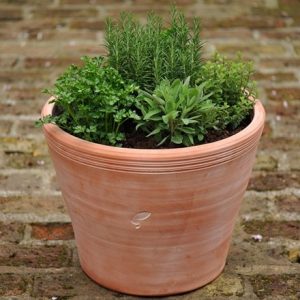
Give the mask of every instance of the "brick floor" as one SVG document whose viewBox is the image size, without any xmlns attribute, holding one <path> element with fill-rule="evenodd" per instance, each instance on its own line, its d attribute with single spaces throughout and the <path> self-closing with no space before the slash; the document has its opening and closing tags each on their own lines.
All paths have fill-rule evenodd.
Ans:
<svg viewBox="0 0 300 300">
<path fill-rule="evenodd" d="M 34 129 L 33 124 L 46 98 L 40 90 L 50 86 L 59 72 L 69 64 L 78 62 L 81 55 L 98 55 L 104 53 L 102 44 L 104 20 L 106 16 L 117 16 L 121 10 L 134 11 L 142 18 L 150 7 L 165 16 L 170 1 L 136 0 L 42 0 L 0 0 L 0 299 L 7 299 L 59 299 L 136 299 L 104 289 L 88 279 L 80 269 L 70 221 L 63 204 L 41 131 Z M 260 96 L 268 112 L 267 120 L 253 175 L 246 194 L 234 235 L 225 271 L 216 281 L 196 291 L 167 299 L 300 299 L 300 293 L 300 136 L 299 132 L 300 116 L 300 2 L 296 0 L 177 0 L 178 5 L 190 16 L 196 15 L 202 17 L 203 27 L 203 36 L 207 41 L 205 48 L 207 57 L 216 50 L 231 57 L 238 51 L 243 51 L 245 57 L 255 61 Z M 251 237 L 256 234 L 262 234 L 262 240 L 258 243 Z"/>
</svg>

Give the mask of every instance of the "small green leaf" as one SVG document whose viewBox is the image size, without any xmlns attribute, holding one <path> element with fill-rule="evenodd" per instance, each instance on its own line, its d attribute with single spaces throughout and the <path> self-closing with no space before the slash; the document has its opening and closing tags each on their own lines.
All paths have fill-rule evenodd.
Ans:
<svg viewBox="0 0 300 300">
<path fill-rule="evenodd" d="M 153 135 L 155 135 L 159 133 L 160 133 L 161 129 L 159 128 L 157 128 L 155 129 L 148 134 L 147 137 L 149 137 Z"/>
<path fill-rule="evenodd" d="M 176 134 L 172 137 L 171 138 L 171 142 L 172 142 L 176 144 L 182 144 L 183 138 L 183 136 L 182 135 L 177 133 L 178 134 Z"/>
</svg>

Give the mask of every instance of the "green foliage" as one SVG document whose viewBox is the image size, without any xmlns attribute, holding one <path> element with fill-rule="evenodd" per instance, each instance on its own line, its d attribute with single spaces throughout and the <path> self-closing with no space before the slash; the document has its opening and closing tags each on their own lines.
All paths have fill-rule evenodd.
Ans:
<svg viewBox="0 0 300 300">
<path fill-rule="evenodd" d="M 239 55 L 235 60 L 228 60 L 217 54 L 212 60 L 205 63 L 202 67 L 198 78 L 197 83 L 206 83 L 205 88 L 205 93 L 212 93 L 211 99 L 214 104 L 224 106 L 226 107 L 221 123 L 223 128 L 229 127 L 234 128 L 238 127 L 243 120 L 249 115 L 253 108 L 253 102 L 249 101 L 249 97 L 253 97 L 255 100 L 255 85 L 251 78 L 253 71 L 253 67 L 252 63 L 243 61 Z"/>
<path fill-rule="evenodd" d="M 56 81 L 54 89 L 45 91 L 55 97 L 55 106 L 61 113 L 56 116 L 47 116 L 40 120 L 39 124 L 53 122 L 66 131 L 85 140 L 92 141 L 98 143 L 113 145 L 120 145 L 125 138 L 125 134 L 121 130 L 121 126 L 129 119 L 138 119 L 135 109 L 135 94 L 137 93 L 138 87 L 134 84 L 125 83 L 118 71 L 111 67 L 104 65 L 104 59 L 101 57 L 93 58 L 83 57 L 84 65 L 80 67 L 73 65 L 68 68 Z"/>
<path fill-rule="evenodd" d="M 177 79 L 171 83 L 167 80 L 162 81 L 156 88 L 153 94 L 143 91 L 141 91 L 137 99 L 137 104 L 142 113 L 142 117 L 138 122 L 138 129 L 140 126 L 142 130 L 146 132 L 148 137 L 154 136 L 160 145 L 166 142 L 188 146 L 200 143 L 203 139 L 208 129 L 215 128 L 218 124 L 218 117 L 220 113 L 220 109 L 215 106 L 210 99 L 213 93 L 204 93 L 206 83 L 203 83 L 198 86 L 190 87 L 189 77 L 183 82 Z"/>
<path fill-rule="evenodd" d="M 187 23 L 186 19 L 182 13 L 173 8 L 171 11 L 171 20 L 168 28 L 164 28 L 162 18 L 152 13 L 148 14 L 147 23 L 144 25 L 135 20 L 130 14 L 122 14 L 119 23 L 115 23 L 109 18 L 106 27 L 105 42 L 108 53 L 108 61 L 111 66 L 117 69 L 123 78 L 132 80 L 138 84 L 142 89 L 152 92 L 155 88 L 163 79 L 167 79 L 171 81 L 178 79 L 183 80 L 190 76 L 193 85 L 201 66 L 201 53 L 202 43 L 200 37 L 200 23 L 198 19 L 194 19 L 191 28 Z"/>
<path fill-rule="evenodd" d="M 194 19 L 192 26 L 189 26 L 183 14 L 173 7 L 169 25 L 164 27 L 162 18 L 153 13 L 149 14 L 146 24 L 141 24 L 129 14 L 122 14 L 119 22 L 107 21 L 105 40 L 108 53 L 107 60 L 101 57 L 93 58 L 83 57 L 84 65 L 80 67 L 72 65 L 57 80 L 53 89 L 46 91 L 55 97 L 55 113 L 51 116 L 46 116 L 37 122 L 40 125 L 52 122 L 71 134 L 88 141 L 115 146 L 121 146 L 125 140 L 125 129 L 134 127 L 157 140 L 158 145 L 167 145 L 174 144 L 188 146 L 204 143 L 207 134 L 217 130 L 231 130 L 237 128 L 250 114 L 253 109 L 254 101 L 249 101 L 249 97 L 255 98 L 254 82 L 250 79 L 254 69 L 251 63 L 244 62 L 240 57 L 231 61 L 217 55 L 211 60 L 204 63 L 201 59 L 202 42 L 200 38 L 200 20 Z"/>
</svg>

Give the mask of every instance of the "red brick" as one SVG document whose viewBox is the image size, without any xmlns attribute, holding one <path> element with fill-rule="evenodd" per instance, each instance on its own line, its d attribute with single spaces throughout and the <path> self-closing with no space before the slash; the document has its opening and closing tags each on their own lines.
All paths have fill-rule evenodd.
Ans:
<svg viewBox="0 0 300 300">
<path fill-rule="evenodd" d="M 0 274 L 0 296 L 6 296 L 6 297 L 22 295 L 26 290 L 28 284 L 27 283 L 31 281 L 31 278 L 27 275 L 25 280 L 24 276 L 23 276 L 16 274 L 6 273 L 8 274 Z"/>
<path fill-rule="evenodd" d="M 0 135 L 4 135 L 9 133 L 12 125 L 12 122 L 11 121 L 1 120 L 0 121 Z"/>
<path fill-rule="evenodd" d="M 20 59 L 18 58 L 8 57 L 4 58 L 0 57 L 0 67 L 3 68 L 12 68 L 14 67 L 19 63 Z M 1 39 L 1 35 L 0 37 Z"/>
<path fill-rule="evenodd" d="M 71 265 L 71 250 L 63 246 L 58 245 L 56 246 L 28 246 L 28 247 L 16 245 L 2 245 L 0 251 L 0 266 L 19 266 L 35 268 L 59 268 L 66 267 Z"/>
<path fill-rule="evenodd" d="M 23 238 L 24 232 L 25 227 L 24 224 L 16 223 L 4 223 L 0 222 L 0 240 L 2 241 L 16 243 L 20 242 Z"/>
<path fill-rule="evenodd" d="M 90 0 L 90 3 L 87 2 L 89 1 L 83 0 L 61 0 L 61 4 L 70 4 L 81 5 L 85 5 L 85 6 L 90 4 L 94 5 L 96 4 L 103 5 L 108 4 L 112 4 L 111 0 Z M 117 5 L 123 2 L 125 2 L 125 0 L 114 0 L 113 4 L 115 4 Z"/>
<path fill-rule="evenodd" d="M 6 71 L 0 70 L 0 83 L 12 83 L 16 82 L 18 83 L 21 81 L 26 82 L 30 82 L 47 81 L 49 75 L 41 70 L 36 71 L 32 70 L 24 71 L 16 70 L 10 71 Z"/>
<path fill-rule="evenodd" d="M 0 7 L 0 21 L 14 21 L 21 20 L 22 18 L 22 10 L 17 8 Z"/>
<path fill-rule="evenodd" d="M 267 299 L 265 298 L 271 299 L 275 299 L 278 297 L 283 296 L 284 299 L 300 299 L 300 292 L 299 288 L 300 276 L 299 274 L 287 274 L 273 275 L 269 275 L 257 274 L 259 275 L 251 276 L 247 277 L 253 287 L 254 292 L 259 299 Z"/>
<path fill-rule="evenodd" d="M 96 32 L 88 31 L 70 30 L 66 31 L 60 30 L 47 30 L 43 31 L 39 31 L 33 38 L 36 40 L 45 41 L 64 41 L 64 42 L 68 41 L 79 40 L 83 42 L 86 41 L 95 41 L 97 37 Z"/>
<path fill-rule="evenodd" d="M 41 18 L 42 17 L 48 17 L 49 15 L 54 18 L 58 17 L 59 18 L 67 18 L 88 17 L 96 17 L 98 13 L 96 9 L 92 8 L 79 9 L 69 8 L 41 8 L 32 10 L 33 17 L 37 17 Z"/>
<path fill-rule="evenodd" d="M 285 151 L 294 150 L 299 151 L 300 144 L 300 140 L 298 139 L 291 138 L 287 137 L 276 137 L 274 138 L 267 136 L 265 138 L 263 137 L 260 142 L 260 148 L 262 149 L 269 150 L 273 150 L 275 149 L 281 151 Z"/>
<path fill-rule="evenodd" d="M 300 214 L 300 197 L 292 194 L 293 195 L 285 195 L 276 197 L 276 202 L 275 202 L 280 211 L 282 211 L 292 213 L 296 213 Z"/>
<path fill-rule="evenodd" d="M 32 293 L 31 295 L 34 299 L 42 297 L 47 299 L 51 299 L 54 296 L 60 299 L 68 299 L 73 296 L 79 299 L 85 299 L 88 294 L 88 299 L 114 299 L 119 298 L 125 296 L 114 292 L 108 292 L 102 287 L 95 283 L 86 276 L 83 272 L 79 271 L 75 272 L 67 271 L 63 273 L 50 274 L 52 273 L 36 275 L 34 279 L 34 283 Z"/>
<path fill-rule="evenodd" d="M 300 100 L 300 88 L 298 87 L 287 87 L 283 88 L 269 88 L 266 90 L 268 99 L 273 100 Z"/>
<path fill-rule="evenodd" d="M 24 86 L 25 85 L 21 86 L 12 85 L 4 92 L 5 98 L 5 99 L 18 100 L 34 100 L 38 98 L 46 98 L 44 94 L 42 94 L 42 87 L 38 88 L 39 87 L 34 87 L 30 85 Z M 31 62 L 32 65 L 35 62 Z M 31 63 L 27 62 L 25 62 L 29 64 Z"/>
<path fill-rule="evenodd" d="M 75 29 L 86 29 L 94 31 L 99 31 L 104 29 L 105 27 L 105 21 L 103 20 L 86 20 L 82 19 L 84 20 L 71 20 L 70 24 L 70 28 Z"/>
<path fill-rule="evenodd" d="M 261 38 L 266 38 L 284 40 L 284 39 L 289 40 L 299 40 L 300 38 L 300 30 L 298 29 L 294 29 L 282 30 L 282 31 L 270 29 L 271 30 L 264 30 L 260 32 Z"/>
<path fill-rule="evenodd" d="M 269 68 L 277 68 L 279 69 L 284 68 L 295 67 L 300 67 L 300 58 L 268 58 L 264 59 L 261 59 L 259 66 Z"/>
<path fill-rule="evenodd" d="M 53 57 L 46 58 L 40 57 L 42 58 L 36 57 L 26 57 L 24 63 L 25 68 L 40 68 L 47 67 L 45 68 L 55 67 L 59 67 L 64 68 L 72 64 L 77 64 L 77 65 L 81 63 L 81 61 L 79 57 L 67 57 L 51 58 Z"/>
<path fill-rule="evenodd" d="M 283 221 L 279 222 L 273 221 L 249 221 L 242 224 L 246 233 L 251 234 L 261 234 L 264 238 L 268 239 L 272 237 L 281 237 L 299 240 L 300 236 L 300 222 L 298 221 L 293 221 L 287 222 Z"/>
<path fill-rule="evenodd" d="M 252 178 L 251 178 L 248 186 L 248 190 L 264 191 L 275 190 L 281 190 L 290 187 L 300 188 L 300 177 L 298 173 L 278 173 L 270 172 L 268 173 L 254 173 Z"/>
<path fill-rule="evenodd" d="M 219 52 L 227 54 L 227 53 L 231 53 L 236 54 L 234 53 L 240 52 L 255 55 L 280 55 L 285 53 L 286 51 L 284 47 L 280 44 L 279 43 L 273 44 L 266 44 L 266 45 L 250 43 L 240 43 L 238 44 L 216 44 L 216 47 Z"/>
<path fill-rule="evenodd" d="M 219 39 L 238 38 L 246 38 L 251 39 L 252 37 L 252 33 L 250 29 L 246 28 L 238 28 L 218 29 L 220 28 L 212 29 L 214 28 L 210 29 L 203 28 L 201 35 L 203 39 L 212 39 L 216 38 Z"/>
<path fill-rule="evenodd" d="M 242 27 L 251 29 L 276 28 L 284 27 L 286 26 L 284 18 L 279 17 L 261 16 L 238 16 L 222 19 L 215 19 L 203 18 L 202 25 L 203 23 L 203 28 L 229 28 Z"/>
<path fill-rule="evenodd" d="M 33 114 L 39 115 L 41 111 L 42 107 L 46 100 L 45 96 L 41 95 L 42 99 L 36 100 L 30 100 L 26 101 L 22 100 L 23 101 L 17 101 L 12 103 L 8 102 L 4 102 L 4 103 L 0 101 L 0 110 L 2 114 L 14 115 L 18 116 L 19 115 L 35 115 Z M 45 101 L 41 100 L 45 97 Z"/>
<path fill-rule="evenodd" d="M 74 239 L 74 235 L 72 227 L 73 226 L 69 223 L 51 223 L 47 224 L 33 223 L 35 224 L 31 224 L 32 232 L 31 234 L 32 238 L 42 240 L 67 240 Z"/>
<path fill-rule="evenodd" d="M 291 102 L 283 101 L 270 101 L 267 108 L 268 113 L 274 114 L 278 116 L 281 116 L 295 118 L 299 118 L 300 116 L 300 107 L 299 103 L 290 101 Z"/>
<path fill-rule="evenodd" d="M 254 75 L 254 79 L 258 81 L 262 81 L 277 82 L 293 81 L 297 81 L 297 77 L 293 74 L 295 73 L 289 73 L 277 72 L 275 73 L 257 73 Z"/>
</svg>

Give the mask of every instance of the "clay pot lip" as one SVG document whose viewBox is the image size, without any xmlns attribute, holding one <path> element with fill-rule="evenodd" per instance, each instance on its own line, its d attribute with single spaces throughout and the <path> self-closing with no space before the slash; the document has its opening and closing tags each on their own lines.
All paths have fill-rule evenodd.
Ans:
<svg viewBox="0 0 300 300">
<path fill-rule="evenodd" d="M 206 144 L 180 148 L 164 149 L 145 149 L 127 148 L 104 145 L 87 141 L 74 136 L 66 132 L 54 124 L 47 124 L 43 126 L 44 133 L 51 139 L 59 143 L 76 151 L 98 156 L 113 157 L 119 157 L 131 159 L 138 158 L 144 160 L 150 160 L 155 159 L 162 160 L 165 158 L 178 158 L 186 156 L 192 157 L 199 156 L 200 153 L 207 155 L 219 153 L 226 149 L 234 148 L 235 145 L 241 145 L 245 143 L 263 129 L 265 118 L 265 111 L 261 101 L 256 98 L 254 108 L 254 115 L 250 124 L 245 128 L 236 134 L 221 140 Z M 54 100 L 52 96 L 46 103 L 43 108 L 41 113 L 41 117 L 51 114 L 55 103 L 48 103 Z"/>
</svg>

